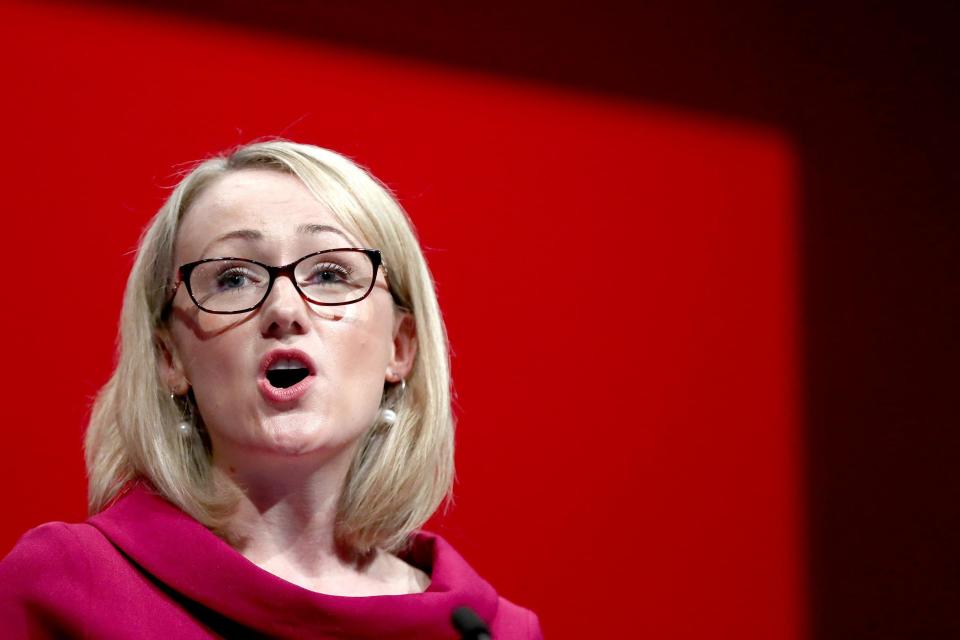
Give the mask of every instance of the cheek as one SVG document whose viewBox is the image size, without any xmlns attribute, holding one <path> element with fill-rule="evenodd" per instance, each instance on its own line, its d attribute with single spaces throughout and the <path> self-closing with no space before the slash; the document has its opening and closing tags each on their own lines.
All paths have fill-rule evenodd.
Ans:
<svg viewBox="0 0 960 640">
<path fill-rule="evenodd" d="M 384 381 L 384 376 L 391 356 L 390 341 L 375 327 L 343 327 L 347 330 L 329 335 L 321 342 L 328 358 L 327 367 L 320 365 L 335 384 L 344 385 L 354 390 L 367 389 L 379 394 Z"/>
<path fill-rule="evenodd" d="M 335 395 L 340 396 L 343 402 L 371 418 L 378 411 L 386 373 L 392 354 L 392 326 L 385 323 L 382 317 L 367 322 L 343 323 L 327 333 L 325 340 L 321 339 L 322 348 L 327 360 L 320 365 L 326 378 L 325 382 L 330 385 Z"/>
<path fill-rule="evenodd" d="M 242 402 L 248 393 L 256 388 L 255 371 L 251 372 L 248 353 L 249 345 L 227 332 L 213 338 L 201 341 L 190 335 L 181 340 L 183 369 L 202 413 L 207 419 L 212 418 L 214 413 L 218 413 L 228 410 L 238 402 Z M 243 389 L 247 381 L 249 389 Z"/>
<path fill-rule="evenodd" d="M 219 315 L 201 313 L 192 305 L 187 308 L 175 307 L 175 318 L 171 331 L 179 352 L 183 370 L 192 386 L 203 384 L 208 380 L 225 379 L 231 374 L 233 369 L 242 362 L 252 345 L 248 323 L 249 318 L 239 316 Z"/>
</svg>

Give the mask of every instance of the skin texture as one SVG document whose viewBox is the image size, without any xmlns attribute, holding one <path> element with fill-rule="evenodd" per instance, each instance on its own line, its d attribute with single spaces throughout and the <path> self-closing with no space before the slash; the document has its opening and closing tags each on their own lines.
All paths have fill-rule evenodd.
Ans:
<svg viewBox="0 0 960 640">
<path fill-rule="evenodd" d="M 169 327 L 158 335 L 166 351 L 160 370 L 170 388 L 181 395 L 191 388 L 213 446 L 213 464 L 235 482 L 245 495 L 229 529 L 241 542 L 238 550 L 262 568 L 306 588 L 338 595 L 376 595 L 423 591 L 429 579 L 390 554 L 380 553 L 362 567 L 338 555 L 333 535 L 336 504 L 359 439 L 377 419 L 384 383 L 394 383 L 409 374 L 417 348 L 412 319 L 394 306 L 382 270 L 370 295 L 358 303 L 334 307 L 315 306 L 301 297 L 288 278 L 279 277 L 265 303 L 255 311 L 232 315 L 211 315 L 196 308 L 182 285 L 176 293 Z M 281 266 L 312 252 L 333 248 L 370 246 L 338 222 L 295 176 L 255 168 L 226 174 L 205 190 L 186 213 L 179 229 L 175 250 L 175 265 L 212 257 L 241 257 Z M 317 371 L 313 384 L 301 399 L 280 405 L 266 400 L 257 387 L 261 358 L 276 348 L 300 349 L 311 357 Z M 340 231 L 305 231 L 305 225 L 324 225 Z M 221 240 L 222 235 L 242 230 L 252 232 Z"/>
</svg>

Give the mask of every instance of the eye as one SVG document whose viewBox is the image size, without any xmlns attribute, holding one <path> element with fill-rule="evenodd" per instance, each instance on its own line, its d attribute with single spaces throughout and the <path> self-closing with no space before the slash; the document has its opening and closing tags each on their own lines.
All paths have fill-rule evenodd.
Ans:
<svg viewBox="0 0 960 640">
<path fill-rule="evenodd" d="M 240 289 L 257 283 L 256 274 L 252 273 L 250 269 L 240 266 L 231 266 L 218 273 L 215 282 L 217 290 L 223 291 Z"/>
<path fill-rule="evenodd" d="M 310 285 L 335 285 L 349 282 L 350 278 L 350 270 L 342 265 L 330 262 L 315 264 L 303 284 Z"/>
</svg>

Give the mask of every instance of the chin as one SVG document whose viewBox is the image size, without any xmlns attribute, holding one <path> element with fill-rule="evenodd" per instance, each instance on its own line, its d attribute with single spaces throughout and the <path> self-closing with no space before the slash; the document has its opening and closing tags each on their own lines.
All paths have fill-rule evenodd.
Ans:
<svg viewBox="0 0 960 640">
<path fill-rule="evenodd" d="M 345 438 L 343 431 L 331 429 L 328 421 L 316 416 L 275 416 L 267 420 L 260 429 L 262 439 L 259 444 L 264 448 L 276 454 L 288 456 L 301 456 L 318 453 L 332 454 L 350 446 L 359 439 L 360 433 L 351 438 Z"/>
</svg>

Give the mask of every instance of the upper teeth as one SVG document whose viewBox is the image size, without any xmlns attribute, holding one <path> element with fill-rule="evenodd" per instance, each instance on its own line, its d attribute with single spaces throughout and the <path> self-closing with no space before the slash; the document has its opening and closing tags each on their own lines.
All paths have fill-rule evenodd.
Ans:
<svg viewBox="0 0 960 640">
<path fill-rule="evenodd" d="M 269 369 L 273 370 L 280 369 L 296 369 L 305 368 L 304 363 L 298 360 L 290 359 L 280 359 L 270 365 Z"/>
</svg>

